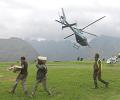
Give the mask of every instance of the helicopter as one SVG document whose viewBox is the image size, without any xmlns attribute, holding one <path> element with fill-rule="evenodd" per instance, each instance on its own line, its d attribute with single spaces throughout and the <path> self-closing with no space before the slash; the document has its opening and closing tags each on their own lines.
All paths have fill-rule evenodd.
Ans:
<svg viewBox="0 0 120 100">
<path fill-rule="evenodd" d="M 97 36 L 97 35 L 84 31 L 84 29 L 88 28 L 88 27 L 97 22 L 106 17 L 107 16 L 104 16 L 98 19 L 84 27 L 80 29 L 81 28 L 74 27 L 78 24 L 76 23 L 74 23 L 70 24 L 66 19 L 65 12 L 64 14 L 64 10 L 62 7 L 62 15 L 59 16 L 59 20 L 54 20 L 57 22 L 61 24 L 62 24 L 62 30 L 65 28 L 70 28 L 72 31 L 74 33 L 64 38 L 65 39 L 66 39 L 74 35 L 75 35 L 76 43 L 74 43 L 74 47 L 77 48 L 79 48 L 81 46 L 79 45 L 84 46 L 89 46 L 88 40 L 87 39 L 84 35 L 84 33 L 86 33 L 93 36 Z"/>
</svg>

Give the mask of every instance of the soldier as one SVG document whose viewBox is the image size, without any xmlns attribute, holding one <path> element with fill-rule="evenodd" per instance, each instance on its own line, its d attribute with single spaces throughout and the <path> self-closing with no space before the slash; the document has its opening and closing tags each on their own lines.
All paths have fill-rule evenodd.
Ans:
<svg viewBox="0 0 120 100">
<path fill-rule="evenodd" d="M 35 87 L 34 87 L 32 92 L 32 96 L 34 96 L 35 93 L 39 84 L 42 83 L 44 90 L 49 94 L 47 95 L 51 95 L 50 91 L 48 90 L 46 80 L 47 82 L 47 75 L 46 77 L 47 72 L 47 68 L 45 64 L 47 59 L 47 57 L 45 57 L 39 56 L 37 60 L 37 62 L 36 66 L 38 70 L 37 69 L 36 82 Z"/>
<path fill-rule="evenodd" d="M 99 54 L 97 52 L 95 55 L 95 62 L 93 68 L 94 69 L 93 73 L 93 77 L 94 81 L 95 89 L 98 88 L 97 81 L 97 79 L 104 84 L 105 84 L 106 87 L 108 87 L 109 83 L 101 79 L 101 60 L 99 58 Z"/>
<path fill-rule="evenodd" d="M 21 64 L 22 68 L 21 68 L 20 72 L 17 77 L 14 85 L 10 92 L 11 93 L 15 93 L 15 90 L 20 80 L 22 81 L 22 86 L 25 94 L 27 95 L 28 94 L 26 86 L 26 81 L 28 73 L 27 68 L 28 70 L 28 64 L 25 57 L 21 57 Z"/>
</svg>

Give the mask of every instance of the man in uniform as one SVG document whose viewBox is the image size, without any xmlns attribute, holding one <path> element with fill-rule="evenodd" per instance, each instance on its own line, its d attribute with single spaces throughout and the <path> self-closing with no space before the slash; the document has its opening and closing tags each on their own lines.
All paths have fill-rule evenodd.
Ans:
<svg viewBox="0 0 120 100">
<path fill-rule="evenodd" d="M 94 81 L 95 89 L 98 88 L 97 81 L 97 79 L 104 84 L 105 84 L 106 87 L 108 87 L 109 83 L 103 80 L 102 81 L 101 74 L 101 60 L 99 58 L 99 54 L 97 52 L 95 55 L 95 62 L 93 68 L 94 69 L 93 72 L 93 77 Z"/>
<path fill-rule="evenodd" d="M 25 57 L 21 57 L 21 67 L 22 67 L 20 71 L 20 72 L 17 77 L 14 85 L 10 92 L 11 93 L 15 93 L 15 90 L 20 80 L 22 81 L 22 85 L 24 93 L 27 95 L 28 94 L 26 86 L 26 81 L 28 73 L 27 68 L 28 70 L 28 64 Z"/>
<path fill-rule="evenodd" d="M 37 62 L 36 66 L 38 70 L 37 69 L 36 79 L 36 83 L 34 87 L 32 92 L 32 96 L 34 96 L 36 91 L 39 84 L 42 83 L 44 90 L 49 94 L 47 95 L 51 95 L 51 94 L 47 87 L 47 66 L 46 65 L 47 57 L 45 57 L 39 56 L 37 60 Z"/>
</svg>

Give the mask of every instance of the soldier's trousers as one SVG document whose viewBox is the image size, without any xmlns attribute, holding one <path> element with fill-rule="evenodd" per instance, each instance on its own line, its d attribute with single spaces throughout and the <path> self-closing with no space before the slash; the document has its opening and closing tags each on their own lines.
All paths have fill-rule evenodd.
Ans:
<svg viewBox="0 0 120 100">
<path fill-rule="evenodd" d="M 33 96 L 37 90 L 37 89 L 40 84 L 41 83 L 44 89 L 48 94 L 49 96 L 50 94 L 50 92 L 47 87 L 46 76 L 44 79 L 40 81 L 38 79 L 33 89 L 32 94 Z"/>
<path fill-rule="evenodd" d="M 101 72 L 95 71 L 94 70 L 93 75 L 94 83 L 95 87 L 99 87 L 97 85 L 97 80 L 98 80 L 104 84 L 106 85 L 108 82 L 104 81 L 101 77 Z"/>
<path fill-rule="evenodd" d="M 23 90 L 26 94 L 27 92 L 26 83 L 27 73 L 26 75 L 22 74 L 19 74 L 16 79 L 14 86 L 12 88 L 11 92 L 13 92 L 14 93 L 19 82 L 21 79 L 22 83 Z"/>
</svg>

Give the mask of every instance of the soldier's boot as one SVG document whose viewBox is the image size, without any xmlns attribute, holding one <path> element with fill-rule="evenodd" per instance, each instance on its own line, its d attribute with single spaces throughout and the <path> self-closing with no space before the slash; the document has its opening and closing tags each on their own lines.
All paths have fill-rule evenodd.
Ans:
<svg viewBox="0 0 120 100">
<path fill-rule="evenodd" d="M 105 87 L 108 88 L 109 84 L 110 83 L 103 80 L 100 78 L 97 79 L 104 84 L 105 84 Z"/>
<path fill-rule="evenodd" d="M 31 97 L 33 97 L 34 96 L 36 91 L 37 91 L 37 89 L 39 82 L 37 82 L 34 87 L 32 92 Z"/>
<path fill-rule="evenodd" d="M 43 87 L 45 91 L 46 91 L 48 95 L 51 95 L 51 92 L 48 90 L 46 82 L 47 81 L 43 82 Z"/>
<path fill-rule="evenodd" d="M 109 84 L 109 82 L 106 82 L 105 87 L 108 88 Z"/>
<path fill-rule="evenodd" d="M 28 93 L 28 91 L 24 91 L 25 96 L 26 95 L 30 95 Z"/>
<path fill-rule="evenodd" d="M 51 92 L 47 89 L 44 90 L 46 91 L 48 95 L 51 95 Z"/>
<path fill-rule="evenodd" d="M 94 89 L 97 89 L 98 88 L 97 81 L 98 80 L 94 80 L 94 87 L 95 85 Z"/>
<path fill-rule="evenodd" d="M 11 90 L 8 92 L 14 94 L 15 92 L 15 90 L 17 86 L 17 84 L 15 84 L 12 89 L 13 90 Z"/>
</svg>

